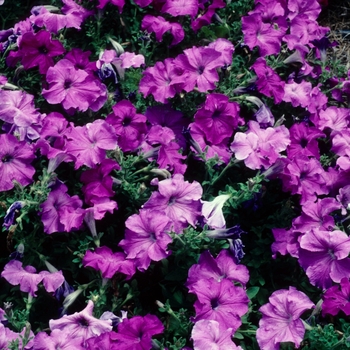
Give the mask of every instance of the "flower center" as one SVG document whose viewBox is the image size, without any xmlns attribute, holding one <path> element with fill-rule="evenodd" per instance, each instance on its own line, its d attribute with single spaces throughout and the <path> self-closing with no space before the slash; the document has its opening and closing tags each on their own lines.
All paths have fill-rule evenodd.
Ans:
<svg viewBox="0 0 350 350">
<path fill-rule="evenodd" d="M 216 298 L 214 299 L 212 299 L 211 302 L 211 306 L 213 310 L 216 310 L 218 308 L 219 304 L 218 299 Z"/>
<path fill-rule="evenodd" d="M 71 87 L 72 83 L 73 82 L 69 79 L 65 81 L 64 84 L 64 89 L 69 89 Z"/>
<path fill-rule="evenodd" d="M 173 196 L 172 195 L 169 199 L 168 205 L 170 206 L 174 204 L 176 202 L 176 198 Z"/>
<path fill-rule="evenodd" d="M 307 146 L 308 142 L 306 139 L 301 139 L 300 144 L 302 148 L 305 148 Z"/>
<path fill-rule="evenodd" d="M 81 327 L 86 328 L 90 325 L 89 324 L 88 321 L 84 318 L 82 318 L 78 320 L 78 323 Z"/>
<path fill-rule="evenodd" d="M 199 66 L 198 69 L 199 74 L 203 74 L 205 67 L 203 66 Z"/>
<path fill-rule="evenodd" d="M 123 126 L 127 126 L 131 124 L 132 119 L 129 117 L 125 117 L 123 120 L 122 124 Z"/>
<path fill-rule="evenodd" d="M 47 54 L 48 53 L 48 49 L 44 46 L 42 46 L 38 48 L 38 51 L 43 54 Z"/>
<path fill-rule="evenodd" d="M 4 163 L 7 163 L 11 161 L 12 157 L 10 155 L 6 155 L 0 160 Z"/>
</svg>

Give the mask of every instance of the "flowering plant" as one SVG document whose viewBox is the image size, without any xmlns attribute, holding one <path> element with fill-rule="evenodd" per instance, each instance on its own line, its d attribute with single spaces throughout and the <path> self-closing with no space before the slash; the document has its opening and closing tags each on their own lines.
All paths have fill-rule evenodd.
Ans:
<svg viewBox="0 0 350 350">
<path fill-rule="evenodd" d="M 2 24 L 0 37 L 0 217 L 2 225 L 0 311 L 0 349 L 189 349 L 202 350 L 213 349 L 274 350 L 295 348 L 325 350 L 350 347 L 349 303 L 350 241 L 349 217 L 350 203 L 350 146 L 349 72 L 334 61 L 332 51 L 338 45 L 327 38 L 329 28 L 320 25 L 321 12 L 328 2 L 313 0 L 201 0 L 43 0 L 40 6 L 0 0 Z"/>
</svg>

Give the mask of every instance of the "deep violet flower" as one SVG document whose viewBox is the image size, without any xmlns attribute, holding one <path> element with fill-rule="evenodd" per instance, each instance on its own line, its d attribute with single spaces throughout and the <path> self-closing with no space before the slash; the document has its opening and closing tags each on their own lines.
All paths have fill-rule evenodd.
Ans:
<svg viewBox="0 0 350 350">
<path fill-rule="evenodd" d="M 113 253 L 111 249 L 105 246 L 99 247 L 93 252 L 88 250 L 85 255 L 82 262 L 85 267 L 92 267 L 93 269 L 101 271 L 102 277 L 105 278 L 112 278 L 116 272 L 125 274 L 129 280 L 134 274 L 135 270 L 134 261 L 130 260 L 126 260 L 126 256 L 124 253 L 120 252 Z"/>
<path fill-rule="evenodd" d="M 136 267 L 141 271 L 145 271 L 149 266 L 151 261 L 159 261 L 170 255 L 170 251 L 167 251 L 167 245 L 173 241 L 169 234 L 171 226 L 171 220 L 164 214 L 166 213 L 156 210 L 140 210 L 139 215 L 135 214 L 129 217 L 125 222 L 126 228 L 125 237 L 119 244 L 127 254 L 127 259 L 132 259 L 135 263 Z"/>
<path fill-rule="evenodd" d="M 327 314 L 335 316 L 342 310 L 346 316 L 350 315 L 350 283 L 348 277 L 343 277 L 340 282 L 340 285 L 333 286 L 326 291 L 322 297 L 323 301 L 322 308 L 322 315 L 324 316 Z"/>
<path fill-rule="evenodd" d="M 312 308 L 314 305 L 308 297 L 303 293 L 297 290 L 293 287 L 289 287 L 289 290 L 277 290 L 269 297 L 269 303 L 262 306 L 259 310 L 263 316 L 259 323 L 259 327 L 257 331 L 256 336 L 260 349 L 267 350 L 279 350 L 281 342 L 293 342 L 297 348 L 303 339 L 305 331 L 305 328 L 300 317 L 303 312 Z"/>
<path fill-rule="evenodd" d="M 216 258 L 214 259 L 210 252 L 207 250 L 202 253 L 199 259 L 198 263 L 191 266 L 188 272 L 188 277 L 186 285 L 190 292 L 194 292 L 192 286 L 198 281 L 202 279 L 207 279 L 214 278 L 214 280 L 219 282 L 226 279 L 232 282 L 238 282 L 245 286 L 249 279 L 249 273 L 247 268 L 243 265 L 239 265 L 235 263 L 232 256 L 228 250 L 222 249 Z"/>
<path fill-rule="evenodd" d="M 209 279 L 202 279 L 193 284 L 192 289 L 197 297 L 197 301 L 193 304 L 196 312 L 196 317 L 191 320 L 194 322 L 201 320 L 215 320 L 221 325 L 226 328 L 232 328 L 232 336 L 240 326 L 242 322 L 240 317 L 244 315 L 248 310 L 248 304 L 249 300 L 243 288 L 234 285 L 229 280 L 224 279 L 220 282 L 215 281 L 213 277 Z"/>
<path fill-rule="evenodd" d="M 117 142 L 119 147 L 125 152 L 129 151 L 133 151 L 140 145 L 147 130 L 146 125 L 146 118 L 144 115 L 137 113 L 135 108 L 130 101 L 123 100 L 112 106 L 113 112 L 106 117 L 106 122 L 114 127 L 115 133 L 117 137 Z"/>
<path fill-rule="evenodd" d="M 82 337 L 84 341 L 90 338 L 112 330 L 112 320 L 102 320 L 98 319 L 93 316 L 93 312 L 94 304 L 90 299 L 85 309 L 80 312 L 76 312 L 71 315 L 65 315 L 59 319 L 49 321 L 49 326 L 52 331 L 56 329 L 62 330 L 64 333 L 68 333 L 71 338 L 77 338 Z"/>
<path fill-rule="evenodd" d="M 85 343 L 85 348 L 83 349 L 90 350 L 119 350 L 119 343 L 116 339 L 116 333 L 112 331 L 110 332 L 102 333 L 101 335 L 94 337 L 88 339 Z"/>
<path fill-rule="evenodd" d="M 208 141 L 214 144 L 217 144 L 221 142 L 226 138 L 231 136 L 238 125 L 241 125 L 245 122 L 239 116 L 239 105 L 233 102 L 229 102 L 229 98 L 225 95 L 219 94 L 210 94 L 206 96 L 206 100 L 202 108 L 199 109 L 194 116 L 195 122 L 202 130 L 205 134 Z"/>
<path fill-rule="evenodd" d="M 6 229 L 9 229 L 11 225 L 13 225 L 15 217 L 15 215 L 18 211 L 19 209 L 23 208 L 26 204 L 26 202 L 22 201 L 15 201 L 7 210 L 5 214 L 3 225 Z"/>
<path fill-rule="evenodd" d="M 98 4 L 97 8 L 102 9 L 109 3 L 118 7 L 119 13 L 122 13 L 122 10 L 125 4 L 125 0 L 99 0 L 99 4 Z"/>
<path fill-rule="evenodd" d="M 343 277 L 348 276 L 350 272 L 350 258 L 348 258 L 350 250 L 350 238 L 343 232 L 339 230 L 327 231 L 323 229 L 314 228 L 305 233 L 300 239 L 299 262 L 300 264 L 306 272 L 311 284 L 312 284 L 323 289 L 331 287 L 333 282 L 339 283 Z"/>
<path fill-rule="evenodd" d="M 50 67 L 47 72 L 46 79 L 49 84 L 49 89 L 43 89 L 42 96 L 51 104 L 56 104 L 61 103 L 65 110 L 76 109 L 81 111 L 85 111 L 89 108 L 94 111 L 98 111 L 103 105 L 107 99 L 107 89 L 105 85 L 84 70 L 80 69 L 76 69 L 74 65 L 70 60 L 62 59 L 54 67 Z"/>
<path fill-rule="evenodd" d="M 18 182 L 20 185 L 25 186 L 32 182 L 32 180 L 35 170 L 30 164 L 34 159 L 35 157 L 31 146 L 24 141 L 18 141 L 15 136 L 1 133 L 0 138 L 1 149 L 0 147 L 0 191 L 8 191 L 14 187 L 14 181 Z"/>
<path fill-rule="evenodd" d="M 158 184 L 158 191 L 154 191 L 148 201 L 144 204 L 143 208 L 146 209 L 161 210 L 165 211 L 166 215 L 172 220 L 174 225 L 173 230 L 177 233 L 179 233 L 190 224 L 194 227 L 196 222 L 199 218 L 201 213 L 201 206 L 200 199 L 202 196 L 202 187 L 196 180 L 191 183 L 184 181 L 183 175 L 179 174 L 175 174 L 172 178 L 160 181 L 152 181 L 152 184 Z"/>
<path fill-rule="evenodd" d="M 97 119 L 92 123 L 88 123 L 83 126 L 72 126 L 70 130 L 66 135 L 67 141 L 66 149 L 67 153 L 76 157 L 75 168 L 77 169 L 83 165 L 86 165 L 92 168 L 103 161 L 106 157 L 106 150 L 114 150 L 117 146 L 117 137 L 114 128 L 104 120 Z"/>
<path fill-rule="evenodd" d="M 191 28 L 195 31 L 197 31 L 204 26 L 209 25 L 212 21 L 213 17 L 215 14 L 216 9 L 220 8 L 224 8 L 226 5 L 224 1 L 220 0 L 214 0 L 211 2 L 205 2 L 206 5 L 210 5 L 206 8 L 203 7 L 204 3 L 203 1 L 200 5 L 201 9 L 200 14 L 195 20 L 191 22 Z"/>
<path fill-rule="evenodd" d="M 20 60 L 24 68 L 27 69 L 39 66 L 39 72 L 45 75 L 49 68 L 54 65 L 53 57 L 63 54 L 65 50 L 62 44 L 57 40 L 52 40 L 51 35 L 48 31 L 42 30 L 37 33 L 28 32 L 23 35 L 19 44 L 19 50 L 14 54 L 7 59 L 7 64 L 11 65 L 12 61 Z"/>
<path fill-rule="evenodd" d="M 135 316 L 130 319 L 124 319 L 118 326 L 118 332 L 114 337 L 121 343 L 118 346 L 118 350 L 149 350 L 152 348 L 152 344 L 151 340 L 152 336 L 162 333 L 164 329 L 162 322 L 154 315 L 148 314 L 144 316 Z"/>
<path fill-rule="evenodd" d="M 216 69 L 222 65 L 221 58 L 221 53 L 212 48 L 204 47 L 192 47 L 192 48 L 184 50 L 184 54 L 177 56 L 174 62 L 175 66 L 183 70 L 183 74 L 174 79 L 174 82 L 183 84 L 183 89 L 187 92 L 192 91 L 196 86 L 200 92 L 206 92 L 209 90 L 215 89 L 215 83 L 219 81 L 219 77 Z"/>
<path fill-rule="evenodd" d="M 223 325 L 218 322 L 214 320 L 201 320 L 196 322 L 192 330 L 191 339 L 193 340 L 194 350 L 202 350 L 206 349 L 217 350 L 221 349 L 230 350 L 242 350 L 241 346 L 236 346 L 231 339 L 232 335 L 232 329 L 224 327 Z"/>
</svg>

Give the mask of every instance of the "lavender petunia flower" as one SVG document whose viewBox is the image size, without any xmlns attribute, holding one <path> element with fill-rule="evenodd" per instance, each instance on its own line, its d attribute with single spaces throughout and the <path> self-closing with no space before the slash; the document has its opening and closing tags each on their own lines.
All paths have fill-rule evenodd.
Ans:
<svg viewBox="0 0 350 350">
<path fill-rule="evenodd" d="M 33 350 L 54 350 L 58 349 L 65 350 L 72 350 L 70 349 L 78 350 L 82 350 L 86 348 L 83 345 L 83 338 L 81 337 L 72 338 L 69 333 L 58 329 L 54 329 L 49 335 L 44 332 L 40 332 L 36 335 L 34 339 Z"/>
<path fill-rule="evenodd" d="M 297 290 L 293 287 L 289 287 L 289 290 L 279 290 L 274 292 L 269 299 L 269 303 L 262 306 L 259 310 L 263 316 L 259 323 L 259 327 L 256 334 L 257 341 L 261 349 L 276 350 L 280 350 L 280 343 L 285 342 L 293 342 L 297 348 L 303 339 L 305 328 L 300 317 L 303 312 L 312 308 L 314 305 L 308 297 L 303 293 Z"/>
<path fill-rule="evenodd" d="M 135 316 L 130 319 L 124 319 L 118 326 L 118 332 L 115 337 L 120 343 L 118 346 L 118 350 L 128 350 L 132 349 L 137 350 L 150 350 L 152 347 L 152 336 L 162 333 L 164 329 L 162 322 L 154 315 L 148 314 L 143 317 L 141 316 Z"/>
<path fill-rule="evenodd" d="M 1 146 L 0 153 L 0 191 L 8 191 L 14 187 L 14 181 L 18 182 L 20 185 L 25 186 L 32 182 L 32 180 L 35 170 L 30 164 L 35 157 L 31 146 L 24 141 L 18 141 L 15 136 L 6 134 L 0 134 L 0 141 Z"/>
<path fill-rule="evenodd" d="M 54 67 L 50 67 L 47 72 L 46 79 L 49 84 L 49 89 L 43 89 L 42 96 L 51 104 L 55 104 L 62 103 L 65 110 L 77 109 L 81 111 L 85 111 L 89 108 L 94 111 L 98 111 L 103 105 L 107 99 L 107 89 L 105 85 L 84 70 L 80 69 L 76 69 L 73 63 L 66 59 L 61 59 Z"/>
<path fill-rule="evenodd" d="M 350 271 L 350 259 L 348 257 L 350 250 L 350 238 L 343 232 L 339 230 L 335 230 L 331 232 L 323 229 L 313 228 L 302 236 L 300 240 L 299 262 L 306 272 L 311 284 L 324 289 L 332 286 L 332 281 L 338 283 L 340 282 L 342 278 L 349 275 Z"/>
<path fill-rule="evenodd" d="M 98 319 L 93 316 L 93 312 L 94 304 L 90 299 L 85 309 L 78 313 L 77 312 L 69 316 L 65 315 L 59 319 L 55 320 L 49 320 L 49 326 L 52 331 L 57 329 L 63 331 L 64 333 L 69 334 L 71 338 L 77 338 L 82 337 L 84 341 L 92 337 L 98 336 L 103 333 L 108 332 L 112 330 L 111 320 L 102 320 Z"/>
<path fill-rule="evenodd" d="M 202 214 L 204 218 L 204 222 L 208 224 L 210 228 L 219 229 L 225 228 L 226 224 L 225 218 L 224 218 L 222 210 L 225 203 L 231 196 L 232 195 L 220 195 L 216 197 L 210 202 L 206 201 L 201 201 L 202 203 Z"/>
<path fill-rule="evenodd" d="M 120 252 L 113 253 L 111 249 L 105 246 L 96 248 L 95 252 L 87 251 L 84 257 L 82 262 L 85 267 L 92 267 L 93 269 L 101 271 L 103 278 L 112 278 L 115 273 L 119 272 L 125 274 L 129 280 L 133 276 L 135 272 L 135 268 L 134 261 L 126 259 L 126 255 L 124 253 Z"/>
<path fill-rule="evenodd" d="M 183 175 L 179 174 L 175 174 L 173 178 L 164 180 L 158 182 L 158 192 L 153 192 L 149 200 L 144 204 L 143 208 L 146 209 L 165 211 L 166 215 L 174 222 L 174 231 L 180 234 L 182 230 L 189 225 L 190 223 L 193 227 L 200 216 L 201 208 L 200 198 L 202 197 L 202 186 L 197 182 L 189 183 L 188 181 L 184 181 Z"/>
<path fill-rule="evenodd" d="M 166 0 L 161 10 L 162 13 L 167 13 L 175 17 L 178 16 L 189 15 L 193 17 L 197 14 L 198 10 L 198 0 Z"/>
<path fill-rule="evenodd" d="M 223 325 L 218 322 L 214 320 L 201 320 L 196 322 L 192 330 L 191 337 L 193 341 L 194 346 L 194 350 L 202 350 L 206 349 L 217 350 L 221 349 L 230 350 L 242 350 L 241 346 L 236 346 L 231 339 L 232 335 L 232 329 L 224 327 Z"/>
<path fill-rule="evenodd" d="M 164 214 L 166 213 L 156 210 L 140 210 L 139 214 L 134 214 L 127 219 L 125 223 L 127 229 L 125 233 L 125 238 L 119 244 L 127 254 L 127 259 L 132 259 L 135 263 L 136 267 L 141 271 L 145 271 L 149 266 L 151 261 L 159 261 L 170 255 L 170 253 L 167 249 L 167 245 L 172 242 L 172 238 L 168 234 L 171 227 L 171 220 Z"/>
</svg>

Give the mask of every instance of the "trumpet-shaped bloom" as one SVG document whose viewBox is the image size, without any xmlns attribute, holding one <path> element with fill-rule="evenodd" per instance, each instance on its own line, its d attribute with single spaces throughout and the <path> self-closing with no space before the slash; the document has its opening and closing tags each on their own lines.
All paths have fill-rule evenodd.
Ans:
<svg viewBox="0 0 350 350">
<path fill-rule="evenodd" d="M 50 67 L 47 72 L 46 79 L 49 84 L 49 89 L 43 89 L 42 96 L 51 104 L 55 104 L 62 103 L 65 110 L 76 109 L 81 111 L 85 111 L 89 108 L 94 111 L 98 111 L 103 105 L 107 99 L 107 89 L 105 85 L 84 70 L 75 68 L 74 63 L 66 59 L 61 59 L 54 67 Z"/>
<path fill-rule="evenodd" d="M 134 259 L 137 268 L 142 271 L 147 269 L 152 261 L 159 261 L 170 255 L 170 251 L 167 251 L 167 246 L 172 240 L 168 233 L 171 227 L 171 220 L 164 214 L 166 213 L 156 210 L 140 210 L 139 215 L 135 214 L 128 218 L 125 223 L 127 229 L 125 233 L 125 238 L 119 244 L 127 254 L 127 259 Z"/>
<path fill-rule="evenodd" d="M 243 288 L 235 286 L 229 280 L 225 279 L 220 282 L 215 281 L 212 277 L 209 279 L 201 279 L 192 286 L 194 292 L 198 299 L 194 305 L 196 316 L 193 320 L 195 322 L 202 320 L 215 320 L 222 326 L 226 328 L 232 328 L 232 335 L 239 328 L 242 323 L 240 317 L 244 315 L 248 310 L 248 304 L 249 300 Z"/>
<path fill-rule="evenodd" d="M 35 157 L 31 146 L 24 141 L 18 141 L 14 135 L 2 134 L 0 137 L 0 142 L 1 146 L 0 151 L 0 191 L 8 191 L 14 187 L 14 180 L 23 186 L 27 185 L 33 181 L 32 180 L 35 170 L 30 164 Z"/>
<path fill-rule="evenodd" d="M 343 232 L 339 230 L 327 231 L 323 229 L 313 228 L 302 236 L 300 240 L 299 261 L 300 265 L 304 268 L 309 279 L 312 284 L 324 289 L 332 286 L 332 281 L 338 283 L 340 282 L 342 278 L 349 275 L 350 271 L 350 258 L 348 258 L 350 251 L 350 238 Z"/>
<path fill-rule="evenodd" d="M 166 215 L 173 221 L 174 227 L 174 232 L 179 233 L 190 224 L 194 227 L 196 222 L 199 219 L 201 211 L 201 206 L 200 199 L 202 196 L 202 186 L 197 182 L 189 183 L 188 181 L 184 181 L 183 175 L 179 174 L 175 174 L 173 178 L 164 180 L 158 182 L 158 191 L 153 192 L 149 200 L 144 204 L 143 208 L 148 209 L 165 211 Z"/>
<path fill-rule="evenodd" d="M 242 350 L 241 346 L 236 346 L 232 341 L 232 328 L 226 328 L 218 322 L 214 320 L 201 320 L 196 322 L 192 330 L 191 337 L 193 341 L 194 345 L 194 350 L 205 350 L 203 349 L 218 350 L 222 349 L 229 350 Z"/>
<path fill-rule="evenodd" d="M 112 278 L 115 273 L 119 272 L 125 274 L 129 280 L 134 275 L 135 269 L 134 262 L 130 260 L 126 260 L 126 256 L 124 253 L 120 252 L 113 253 L 111 249 L 105 246 L 96 248 L 95 252 L 87 251 L 83 259 L 83 265 L 86 267 L 92 267 L 93 269 L 101 271 L 103 278 Z"/>
<path fill-rule="evenodd" d="M 340 285 L 333 286 L 326 291 L 322 298 L 323 299 L 322 310 L 322 315 L 324 316 L 327 314 L 335 316 L 342 310 L 347 316 L 350 315 L 350 304 L 349 300 L 350 294 L 350 283 L 348 278 L 344 277 L 340 282 Z"/>
<path fill-rule="evenodd" d="M 118 326 L 118 333 L 114 336 L 121 343 L 117 345 L 119 350 L 131 350 L 129 349 L 137 350 L 152 349 L 152 336 L 163 332 L 164 328 L 162 322 L 154 315 L 148 314 L 145 316 L 135 316 L 130 319 L 124 319 Z"/>
<path fill-rule="evenodd" d="M 303 312 L 312 308 L 314 305 L 308 297 L 303 293 L 297 290 L 293 287 L 289 287 L 289 290 L 279 290 L 274 292 L 269 299 L 269 303 L 262 306 L 259 310 L 263 316 L 259 323 L 259 327 L 256 334 L 257 340 L 261 350 L 279 350 L 281 342 L 293 342 L 297 348 L 303 339 L 305 328 L 300 317 Z"/>
<path fill-rule="evenodd" d="M 82 337 L 84 341 L 90 338 L 112 330 L 112 320 L 102 320 L 98 319 L 93 316 L 93 312 L 94 304 L 90 299 L 85 309 L 80 312 L 77 312 L 71 315 L 65 315 L 59 319 L 49 321 L 49 326 L 52 331 L 57 329 L 61 330 L 65 333 L 70 335 L 71 338 L 77 338 Z"/>
</svg>

